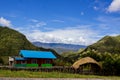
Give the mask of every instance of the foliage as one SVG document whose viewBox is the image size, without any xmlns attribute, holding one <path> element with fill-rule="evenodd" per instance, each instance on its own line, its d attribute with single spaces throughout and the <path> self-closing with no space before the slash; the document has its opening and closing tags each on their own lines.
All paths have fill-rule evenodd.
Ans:
<svg viewBox="0 0 120 80">
<path fill-rule="evenodd" d="M 106 53 L 105 60 L 103 62 L 103 74 L 108 75 L 120 75 L 120 71 L 119 73 L 120 69 L 120 55 L 118 54 L 114 54 Z"/>
<path fill-rule="evenodd" d="M 70 52 L 64 52 L 61 54 L 64 58 L 69 60 L 70 64 L 71 63 L 75 62 L 75 55 L 77 55 L 77 53 L 72 51 L 68 51 Z"/>
<path fill-rule="evenodd" d="M 53 61 L 54 65 L 57 66 L 71 66 L 72 64 L 68 61 L 61 59 L 57 59 Z"/>
<path fill-rule="evenodd" d="M 2 56 L 0 57 L 3 62 L 2 65 L 6 65 L 10 62 L 8 62 L 8 57 L 10 56 Z"/>
<path fill-rule="evenodd" d="M 99 53 L 96 51 L 87 51 L 85 54 L 85 51 L 82 55 L 81 53 L 81 57 L 85 57 L 89 56 L 100 62 L 102 65 L 102 75 L 120 75 L 120 71 L 119 73 L 120 69 L 120 54 L 112 54 L 107 52 L 103 53 Z"/>
<path fill-rule="evenodd" d="M 71 51 L 67 52 L 64 52 L 60 55 L 62 56 L 66 59 L 68 60 L 66 61 L 70 61 L 68 62 L 73 64 L 76 60 L 77 60 L 79 55 L 81 55 L 78 53 L 80 53 L 85 50 L 82 48 L 80 49 L 76 52 Z"/>
<path fill-rule="evenodd" d="M 24 71 L 16 71 L 4 70 L 0 70 L 0 77 L 14 77 L 14 78 L 18 77 L 21 78 L 19 77 L 24 78 L 88 78 L 86 79 L 90 78 L 94 78 L 95 80 L 95 78 L 104 79 L 119 80 L 120 78 L 120 77 L 114 76 L 101 76 L 91 75 L 87 75 L 73 74 L 68 73 L 54 72 L 38 72 Z"/>
<path fill-rule="evenodd" d="M 3 64 L 3 60 L 0 56 L 0 65 L 2 65 Z"/>
<path fill-rule="evenodd" d="M 67 55 L 64 54 L 63 56 L 64 56 L 72 61 L 73 63 L 78 60 L 84 57 L 88 57 L 88 56 L 94 59 L 100 63 L 101 63 L 102 67 L 102 74 L 107 75 L 120 75 L 120 71 L 119 73 L 120 69 L 120 35 L 112 37 L 110 36 L 106 36 L 97 42 L 89 46 L 85 49 L 79 52 L 70 52 L 66 53 Z"/>
<path fill-rule="evenodd" d="M 0 55 L 2 56 L 13 55 L 15 55 L 13 56 L 18 55 L 20 49 L 37 49 L 37 47 L 33 46 L 26 38 L 25 36 L 18 32 L 7 27 L 0 27 Z"/>
<path fill-rule="evenodd" d="M 97 50 L 96 52 L 93 48 L 93 50 L 89 50 L 85 52 L 83 52 L 82 55 L 81 53 L 79 58 L 87 57 L 88 56 L 94 59 L 99 62 L 99 61 L 103 60 L 101 59 L 101 55 Z"/>
<path fill-rule="evenodd" d="M 84 52 L 80 55 L 81 59 L 83 57 L 87 57 L 87 56 L 91 57 L 97 61 L 102 64 L 102 74 L 105 75 L 120 75 L 120 71 L 119 73 L 120 69 L 120 54 L 112 54 L 107 52 L 103 53 L 98 52 L 94 50 L 91 50 Z"/>
<path fill-rule="evenodd" d="M 0 26 L 0 56 L 5 58 L 7 59 L 3 60 L 4 64 L 5 64 L 9 61 L 5 61 L 8 59 L 8 56 L 18 56 L 19 55 L 19 51 L 22 50 L 37 50 L 46 51 L 50 51 L 54 53 L 56 57 L 61 58 L 62 60 L 62 58 L 57 52 L 52 49 L 46 49 L 41 47 L 37 47 L 32 44 L 31 45 L 31 41 L 30 43 L 25 36 L 19 32 L 15 30 L 11 29 L 7 27 L 4 27 Z"/>
<path fill-rule="evenodd" d="M 113 37 L 111 36 L 106 36 L 97 42 L 89 46 L 88 47 L 86 50 L 89 48 L 92 49 L 94 49 L 102 53 L 106 52 L 113 53 L 111 54 L 116 53 L 120 53 L 120 35 L 116 36 Z"/>
</svg>

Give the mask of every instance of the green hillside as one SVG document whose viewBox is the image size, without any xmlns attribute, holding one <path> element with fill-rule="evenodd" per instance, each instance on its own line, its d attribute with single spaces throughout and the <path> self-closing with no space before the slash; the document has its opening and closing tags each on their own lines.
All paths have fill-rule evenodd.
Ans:
<svg viewBox="0 0 120 80">
<path fill-rule="evenodd" d="M 97 51 L 102 53 L 106 52 L 113 53 L 120 53 L 120 35 L 118 36 L 113 36 L 115 37 L 110 36 L 106 36 L 97 42 L 89 46 L 88 46 L 87 50 L 88 48 L 97 50 Z"/>
<path fill-rule="evenodd" d="M 26 38 L 26 37 L 17 31 L 14 30 L 7 27 L 0 27 L 0 56 L 9 56 L 7 55 L 11 56 L 9 55 L 15 55 L 13 56 L 18 55 L 19 50 L 22 49 L 37 49 L 37 47 L 33 46 Z"/>
<path fill-rule="evenodd" d="M 23 49 L 24 50 L 37 50 L 46 51 L 50 51 L 54 53 L 58 58 L 62 58 L 57 52 L 52 49 L 46 49 L 41 47 L 37 47 L 35 46 L 27 40 L 27 39 L 24 35 L 17 31 L 9 28 L 8 27 L 4 27 L 0 26 L 0 62 L 4 62 L 2 63 L 7 64 L 8 62 L 8 56 L 18 56 L 19 52 L 19 51 Z"/>
<path fill-rule="evenodd" d="M 120 35 L 118 36 L 113 36 L 115 37 L 110 36 L 106 36 L 97 42 L 87 47 L 86 49 L 78 51 L 79 52 L 67 52 L 62 54 L 62 56 L 63 56 L 68 59 L 71 60 L 72 64 L 73 63 L 78 60 L 85 57 L 89 57 L 87 56 L 91 57 L 97 61 L 102 65 L 102 69 L 101 71 L 103 75 L 120 75 Z"/>
<path fill-rule="evenodd" d="M 63 56 L 67 58 L 70 58 L 73 62 L 80 58 L 80 57 L 89 56 L 87 55 L 91 56 L 89 55 L 95 55 L 91 53 L 94 53 L 99 54 L 97 53 L 102 54 L 108 53 L 113 54 L 120 54 L 120 35 L 117 36 L 113 36 L 115 37 L 110 36 L 106 36 L 101 39 L 95 43 L 87 47 L 86 49 L 80 50 L 77 52 L 67 52 L 60 54 Z"/>
</svg>

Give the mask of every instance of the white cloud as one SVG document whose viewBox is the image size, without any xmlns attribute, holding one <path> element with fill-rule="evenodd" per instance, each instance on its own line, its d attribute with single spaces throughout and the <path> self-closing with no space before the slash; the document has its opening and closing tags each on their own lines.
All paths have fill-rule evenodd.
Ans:
<svg viewBox="0 0 120 80">
<path fill-rule="evenodd" d="M 118 17 L 104 16 L 99 16 L 97 19 L 97 21 L 99 21 L 98 25 L 97 23 L 97 28 L 98 26 L 100 30 L 101 31 L 99 32 L 105 36 L 106 35 L 119 34 L 120 34 L 120 26 L 119 28 L 120 24 L 120 18 Z"/>
<path fill-rule="evenodd" d="M 34 22 L 26 26 L 29 26 L 31 28 L 37 28 L 42 27 L 46 25 L 47 25 L 47 23 L 42 21 L 41 22 L 36 20 L 31 21 Z"/>
<path fill-rule="evenodd" d="M 37 28 L 47 25 L 47 23 L 43 21 L 40 21 L 36 19 L 29 19 L 28 22 L 29 20 L 30 24 L 25 26 L 29 26 L 31 28 Z"/>
<path fill-rule="evenodd" d="M 37 22 L 35 26 L 38 27 L 44 26 L 47 25 L 45 22 L 38 22 L 38 24 Z"/>
<path fill-rule="evenodd" d="M 29 21 L 34 22 L 39 22 L 39 21 L 35 19 L 32 19 Z"/>
<path fill-rule="evenodd" d="M 11 26 L 11 22 L 8 20 L 2 17 L 0 19 L 0 25 L 10 27 Z"/>
<path fill-rule="evenodd" d="M 113 27 L 119 27 L 120 26 L 119 22 L 120 24 L 120 17 L 116 17 L 106 16 L 100 16 L 96 19 L 101 22 L 109 25 Z"/>
<path fill-rule="evenodd" d="M 30 41 L 37 41 L 49 43 L 54 43 L 52 42 L 57 43 L 64 43 L 73 44 L 77 44 L 88 45 L 93 43 L 98 40 L 97 39 L 97 38 L 94 37 L 97 36 L 98 33 L 97 32 L 90 29 L 84 28 L 81 28 L 80 24 L 79 26 L 77 26 L 73 28 L 69 27 L 70 28 L 61 29 L 57 29 L 52 31 L 44 32 L 39 30 L 35 30 L 35 29 L 30 31 L 28 30 L 29 32 L 21 30 L 27 37 Z M 81 26 L 83 27 L 83 25 Z M 85 26 L 86 28 L 86 25 Z"/>
<path fill-rule="evenodd" d="M 110 5 L 107 10 L 109 11 L 107 12 L 115 12 L 120 11 L 120 0 L 113 0 L 111 4 Z"/>
</svg>

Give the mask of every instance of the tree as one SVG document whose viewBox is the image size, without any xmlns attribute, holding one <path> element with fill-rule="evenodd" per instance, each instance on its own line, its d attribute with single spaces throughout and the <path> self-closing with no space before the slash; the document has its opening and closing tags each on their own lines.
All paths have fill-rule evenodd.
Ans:
<svg viewBox="0 0 120 80">
<path fill-rule="evenodd" d="M 2 58 L 0 56 L 0 65 L 2 65 L 4 63 Z"/>
</svg>

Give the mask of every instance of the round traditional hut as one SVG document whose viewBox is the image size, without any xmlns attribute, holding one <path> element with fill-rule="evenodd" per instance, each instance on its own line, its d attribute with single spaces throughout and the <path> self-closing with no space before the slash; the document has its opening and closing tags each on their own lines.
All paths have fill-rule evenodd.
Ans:
<svg viewBox="0 0 120 80">
<path fill-rule="evenodd" d="M 97 61 L 90 57 L 84 57 L 86 58 L 82 58 L 75 62 L 72 66 L 72 67 L 78 71 L 80 73 L 96 73 L 100 71 L 102 67 Z"/>
</svg>

